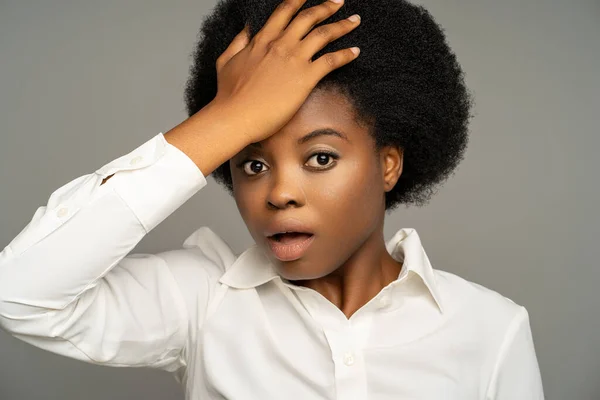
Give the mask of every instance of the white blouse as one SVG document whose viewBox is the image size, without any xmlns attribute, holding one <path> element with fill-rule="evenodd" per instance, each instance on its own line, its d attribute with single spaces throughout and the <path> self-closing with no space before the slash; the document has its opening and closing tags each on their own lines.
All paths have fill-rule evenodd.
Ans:
<svg viewBox="0 0 600 400">
<path fill-rule="evenodd" d="M 278 276 L 265 254 L 255 244 L 239 255 L 208 227 L 201 227 L 187 239 L 181 248 L 156 254 L 129 254 L 137 242 L 208 183 L 194 163 L 159 133 L 130 153 L 111 162 L 91 174 L 81 176 L 54 191 L 44 207 L 39 207 L 28 224 L 0 254 L 0 326 L 17 338 L 48 351 L 95 364 L 157 368 L 171 372 L 183 386 L 187 399 L 403 399 L 460 400 L 477 399 L 532 400 L 543 399 L 542 383 L 526 309 L 494 291 L 432 267 L 415 229 L 401 228 L 387 243 L 387 251 L 404 266 L 398 277 L 348 319 L 339 309 L 313 289 L 296 286 Z M 116 174 L 102 186 L 103 178 Z"/>
</svg>

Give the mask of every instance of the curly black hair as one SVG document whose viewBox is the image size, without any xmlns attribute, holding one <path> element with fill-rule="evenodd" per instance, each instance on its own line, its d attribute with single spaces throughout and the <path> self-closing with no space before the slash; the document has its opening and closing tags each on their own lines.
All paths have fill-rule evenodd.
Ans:
<svg viewBox="0 0 600 400">
<path fill-rule="evenodd" d="M 423 206 L 429 201 L 437 186 L 447 179 L 463 158 L 468 139 L 468 127 L 472 98 L 464 83 L 464 74 L 447 42 L 443 31 L 426 9 L 403 0 L 346 0 L 340 10 L 317 26 L 334 22 L 356 13 L 360 15 L 362 22 L 356 29 L 329 44 L 314 56 L 313 61 L 326 53 L 355 46 L 361 49 L 361 55 L 351 62 L 331 72 L 318 83 L 316 89 L 337 89 L 346 96 L 354 107 L 359 120 L 365 122 L 374 138 L 377 150 L 386 145 L 397 145 L 403 149 L 403 171 L 394 188 L 385 194 L 385 207 L 388 212 L 401 204 Z M 217 92 L 216 60 L 248 22 L 251 38 L 258 32 L 281 0 L 221 0 L 204 20 L 201 26 L 185 91 L 187 112 L 191 116 L 213 100 Z M 212 172 L 213 178 L 233 195 L 231 172 L 227 161 Z M 300 10 L 320 4 L 320 0 L 308 0 Z"/>
</svg>

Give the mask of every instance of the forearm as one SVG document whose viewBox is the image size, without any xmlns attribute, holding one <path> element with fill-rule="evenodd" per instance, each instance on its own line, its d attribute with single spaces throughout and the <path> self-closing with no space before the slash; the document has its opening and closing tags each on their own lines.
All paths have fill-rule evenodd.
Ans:
<svg viewBox="0 0 600 400">
<path fill-rule="evenodd" d="M 209 175 L 219 166 L 227 161 L 252 142 L 250 129 L 254 128 L 244 118 L 243 112 L 236 111 L 232 105 L 210 103 L 204 108 L 163 135 L 168 142 L 183 152 L 195 163 L 205 176 Z"/>
<path fill-rule="evenodd" d="M 51 309 L 62 309 L 115 265 L 150 231 L 206 184 L 206 180 L 192 163 L 160 137 L 155 137 L 132 152 L 104 166 L 92 174 L 82 176 L 54 191 L 44 207 L 40 207 L 27 225 L 0 254 L 0 315 L 14 316 Z M 115 177 L 107 184 L 100 187 L 100 180 L 114 173 Z"/>
</svg>

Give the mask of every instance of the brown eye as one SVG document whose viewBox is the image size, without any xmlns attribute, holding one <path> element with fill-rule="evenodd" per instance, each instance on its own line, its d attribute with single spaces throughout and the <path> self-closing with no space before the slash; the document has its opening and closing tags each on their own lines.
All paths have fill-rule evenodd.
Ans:
<svg viewBox="0 0 600 400">
<path fill-rule="evenodd" d="M 264 165 L 261 161 L 255 160 L 248 160 L 243 163 L 243 167 L 244 171 L 247 175 L 255 175 L 262 172 L 262 168 Z"/>
<path fill-rule="evenodd" d="M 339 157 L 336 154 L 327 152 L 319 152 L 314 154 L 309 158 L 315 160 L 317 163 L 310 166 L 320 169 L 327 168 L 328 166 L 332 166 Z"/>
</svg>

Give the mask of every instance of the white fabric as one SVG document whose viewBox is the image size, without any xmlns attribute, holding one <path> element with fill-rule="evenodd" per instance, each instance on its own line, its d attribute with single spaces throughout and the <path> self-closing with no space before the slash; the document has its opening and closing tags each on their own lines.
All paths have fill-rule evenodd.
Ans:
<svg viewBox="0 0 600 400">
<path fill-rule="evenodd" d="M 0 254 L 0 326 L 14 336 L 40 348 L 91 363 L 113 366 L 144 366 L 170 371 L 183 386 L 187 399 L 432 399 L 465 400 L 470 399 L 543 400 L 542 384 L 526 309 L 497 293 L 447 272 L 432 268 L 415 229 L 401 228 L 387 243 L 388 253 L 405 264 L 398 278 L 349 318 L 315 290 L 297 286 L 279 277 L 264 253 L 255 244 L 238 256 L 209 227 L 201 227 L 185 241 L 183 248 L 154 254 L 128 254 L 145 235 L 208 183 L 202 173 L 184 153 L 168 143 L 161 132 L 128 154 L 57 189 L 18 236 Z M 101 186 L 102 179 L 114 173 L 112 178 Z"/>
</svg>

